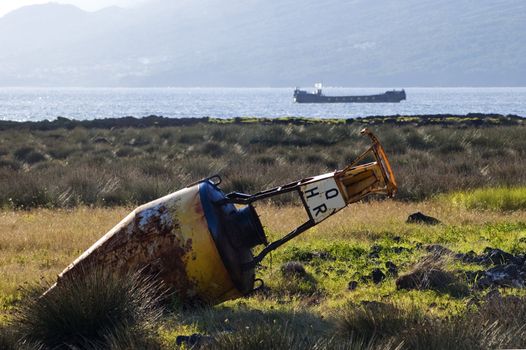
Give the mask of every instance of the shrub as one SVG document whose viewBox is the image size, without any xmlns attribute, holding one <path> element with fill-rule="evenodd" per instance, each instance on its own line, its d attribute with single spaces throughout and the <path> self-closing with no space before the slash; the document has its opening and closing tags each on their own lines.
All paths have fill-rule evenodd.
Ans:
<svg viewBox="0 0 526 350">
<path fill-rule="evenodd" d="M 467 285 L 463 283 L 452 273 L 443 269 L 446 261 L 444 256 L 439 253 L 435 253 L 427 256 L 414 265 L 411 271 L 401 276 L 395 281 L 398 289 L 434 290 L 438 292 L 449 294 L 454 297 L 461 297 L 466 296 L 469 292 Z"/>
<path fill-rule="evenodd" d="M 133 348 L 154 348 L 155 342 L 150 335 L 155 334 L 157 322 L 162 313 L 159 300 L 163 295 L 161 284 L 151 278 L 142 276 L 138 273 L 130 276 L 118 277 L 102 270 L 95 270 L 80 277 L 63 279 L 59 285 L 40 298 L 44 288 L 36 287 L 25 291 L 26 297 L 16 311 L 11 324 L 21 342 L 39 343 L 47 348 L 60 349 L 83 348 L 81 349 L 110 348 L 123 340 Z"/>
<path fill-rule="evenodd" d="M 24 147 L 17 149 L 14 153 L 14 157 L 18 160 L 25 162 L 29 164 L 34 164 L 38 162 L 44 161 L 46 159 L 44 155 L 30 147 Z"/>
</svg>

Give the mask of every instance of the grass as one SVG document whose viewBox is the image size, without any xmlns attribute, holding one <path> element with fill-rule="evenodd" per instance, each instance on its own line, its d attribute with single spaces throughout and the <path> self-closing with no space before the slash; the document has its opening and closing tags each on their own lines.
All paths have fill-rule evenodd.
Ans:
<svg viewBox="0 0 526 350">
<path fill-rule="evenodd" d="M 227 191 L 238 190 L 253 192 L 299 179 L 344 167 L 368 146 L 369 141 L 359 135 L 360 129 L 368 125 L 380 137 L 395 170 L 400 187 L 398 198 L 405 200 L 422 200 L 441 193 L 492 186 L 526 186 L 526 173 L 523 160 L 526 156 L 526 124 L 520 123 L 515 125 L 491 124 L 481 127 L 452 128 L 449 124 L 427 123 L 425 117 L 414 117 L 411 123 L 381 123 L 375 119 L 365 119 L 351 123 L 329 123 L 309 121 L 285 120 L 274 122 L 234 122 L 226 124 L 200 121 L 193 124 L 174 126 L 122 127 L 110 128 L 97 128 L 81 123 L 68 127 L 41 130 L 22 127 L 0 130 L 0 207 L 17 209 L 41 207 L 56 208 L 69 208 L 81 205 L 92 205 L 101 207 L 134 205 L 152 200 L 202 178 L 218 173 L 225 179 L 223 188 Z"/>
<path fill-rule="evenodd" d="M 138 273 L 123 277 L 115 277 L 110 271 L 99 269 L 84 274 L 82 279 L 74 278 L 63 280 L 61 284 L 48 291 L 45 295 L 41 295 L 49 286 L 35 286 L 25 291 L 23 301 L 14 314 L 13 318 L 9 321 L 18 344 L 31 344 L 52 349 L 94 349 L 109 348 L 113 349 L 136 348 L 150 349 L 157 348 L 154 335 L 158 327 L 157 323 L 162 314 L 160 300 L 163 295 L 162 284 L 149 277 L 142 276 Z"/>
<path fill-rule="evenodd" d="M 500 187 L 496 188 L 483 188 L 465 192 L 456 192 L 444 197 L 454 205 L 461 206 L 471 209 L 493 210 L 504 211 L 522 210 L 526 209 L 526 187 Z"/>
<path fill-rule="evenodd" d="M 451 258 L 429 256 L 427 245 L 439 244 L 455 253 L 482 253 L 488 246 L 518 255 L 526 251 L 525 169 L 522 160 L 526 155 L 526 130 L 523 121 L 494 117 L 398 117 L 372 118 L 348 122 L 284 119 L 278 121 L 243 119 L 182 122 L 174 125 L 160 119 L 128 122 L 147 123 L 133 127 L 124 124 L 110 130 L 106 121 L 41 123 L 14 127 L 0 124 L 0 273 L 0 348 L 36 348 L 43 343 L 49 348 L 71 344 L 81 347 L 179 349 L 177 336 L 197 333 L 211 336 L 185 348 L 220 349 L 279 348 L 304 349 L 469 349 L 525 347 L 526 292 L 518 289 L 500 288 L 501 297 L 475 288 L 465 274 L 485 267 Z M 344 166 L 368 146 L 366 140 L 358 137 L 358 130 L 369 123 L 383 143 L 395 170 L 400 188 L 398 200 L 369 201 L 352 205 L 270 254 L 256 272 L 266 283 L 264 288 L 253 295 L 212 307 L 182 308 L 172 305 L 160 316 L 157 311 L 108 332 L 119 321 L 113 320 L 104 332 L 89 333 L 90 344 L 64 338 L 48 342 L 60 330 L 105 319 L 103 304 L 122 311 L 122 306 L 138 305 L 125 296 L 141 288 L 126 282 L 120 290 L 103 276 L 74 282 L 67 293 L 45 307 L 56 307 L 53 312 L 43 312 L 26 291 L 55 278 L 66 266 L 139 204 L 172 192 L 197 179 L 219 172 L 224 178 L 222 189 L 252 192 Z M 278 239 L 307 219 L 303 208 L 291 204 L 287 195 L 283 201 L 258 204 L 257 209 L 270 240 Z M 432 226 L 405 223 L 409 214 L 419 211 L 437 218 L 443 224 Z M 409 276 L 415 288 L 399 288 L 393 266 L 403 278 Z M 371 275 L 380 271 L 386 276 L 380 283 L 374 283 Z M 77 303 L 93 291 L 92 306 Z M 22 333 L 39 335 L 26 338 L 26 344 L 17 343 Z M 103 303 L 104 295 L 125 295 Z M 145 329 L 153 338 L 142 336 Z"/>
<path fill-rule="evenodd" d="M 261 349 L 293 344 L 292 349 L 303 347 L 320 349 L 331 348 L 395 348 L 401 344 L 418 344 L 414 348 L 424 348 L 423 338 L 394 337 L 371 329 L 387 330 L 387 322 L 400 322 L 421 315 L 426 321 L 422 325 L 426 343 L 436 341 L 432 328 L 442 336 L 461 337 L 450 316 L 457 315 L 461 319 L 471 310 L 467 303 L 473 298 L 484 299 L 484 291 L 469 290 L 469 295 L 433 289 L 411 290 L 398 289 L 393 276 L 388 275 L 385 263 L 389 261 L 397 265 L 401 275 L 414 272 L 427 254 L 425 245 L 439 243 L 455 252 L 482 251 L 489 246 L 515 252 L 526 251 L 526 210 L 507 212 L 473 210 L 452 206 L 440 200 L 422 202 L 375 201 L 353 205 L 279 249 L 266 259 L 257 273 L 266 283 L 267 289 L 250 297 L 228 302 L 212 308 L 181 310 L 175 309 L 163 316 L 158 329 L 158 340 L 163 348 L 176 348 L 176 336 L 197 333 L 212 335 L 217 343 L 208 348 L 243 348 L 242 344 L 261 344 Z M 37 283 L 41 278 L 51 279 L 103 234 L 128 213 L 129 208 L 97 208 L 79 207 L 67 210 L 38 209 L 29 211 L 2 211 L 0 224 L 1 273 L 3 277 L 0 286 L 0 323 L 10 321 L 25 301 L 20 285 Z M 281 237 L 301 220 L 302 209 L 298 207 L 263 204 L 257 207 L 270 239 Z M 373 302 L 386 304 L 401 310 L 391 321 L 371 318 L 371 312 L 362 308 Z M 405 224 L 408 214 L 419 211 L 439 218 L 444 224 L 435 226 Z M 478 269 L 477 265 L 446 261 L 439 268 L 461 280 L 463 271 Z M 282 271 L 282 264 L 296 260 L 306 271 L 292 278 Z M 341 333 L 341 312 L 352 323 L 362 319 L 355 327 L 360 331 Z M 379 284 L 374 284 L 369 277 L 374 268 L 380 268 L 388 276 Z M 506 339 L 500 332 L 511 329 L 485 329 L 480 323 L 473 328 Z M 353 280 L 359 282 L 356 290 L 348 291 L 348 283 Z M 501 293 L 522 295 L 522 291 L 502 289 Z M 374 250 L 379 256 L 372 258 L 368 255 Z M 270 341 L 268 334 L 278 335 Z M 374 322 L 368 326 L 362 322 Z"/>
</svg>

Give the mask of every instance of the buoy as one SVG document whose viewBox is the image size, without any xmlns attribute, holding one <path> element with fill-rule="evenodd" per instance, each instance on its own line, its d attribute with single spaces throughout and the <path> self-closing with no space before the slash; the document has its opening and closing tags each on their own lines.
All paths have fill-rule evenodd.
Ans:
<svg viewBox="0 0 526 350">
<path fill-rule="evenodd" d="M 220 189 L 221 178 L 217 175 L 204 179 L 166 196 L 138 207 L 88 249 L 59 275 L 57 283 L 45 293 L 60 287 L 64 278 L 80 278 L 94 267 L 101 268 L 115 274 L 124 275 L 138 272 L 154 275 L 182 302 L 198 302 L 212 305 L 249 294 L 257 283 L 255 268 L 267 254 L 352 203 L 356 202 L 373 193 L 393 196 L 397 188 L 396 181 L 387 157 L 378 139 L 369 130 L 365 129 L 361 132 L 372 139 L 372 146 L 344 169 L 296 181 L 251 195 L 236 192 L 225 194 Z M 268 244 L 262 224 L 254 206 L 254 202 L 287 193 L 296 193 L 308 216 L 308 220 L 282 238 Z M 265 246 L 258 255 L 254 256 L 252 249 L 260 244 Z M 359 164 L 369 156 L 373 159 L 369 163 Z"/>
</svg>

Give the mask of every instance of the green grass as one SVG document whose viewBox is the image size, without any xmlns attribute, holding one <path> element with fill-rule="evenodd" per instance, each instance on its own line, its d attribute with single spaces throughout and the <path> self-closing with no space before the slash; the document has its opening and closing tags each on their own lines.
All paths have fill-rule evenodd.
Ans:
<svg viewBox="0 0 526 350">
<path fill-rule="evenodd" d="M 211 336 L 216 343 L 202 347 L 206 349 L 246 349 L 258 343 L 262 349 L 286 346 L 292 349 L 308 348 L 323 349 L 345 348 L 366 349 L 392 349 L 403 343 L 415 349 L 423 349 L 430 344 L 444 345 L 448 341 L 460 342 L 465 349 L 470 346 L 518 344 L 505 341 L 515 326 L 502 329 L 487 328 L 498 317 L 504 321 L 522 324 L 518 319 L 508 320 L 503 313 L 484 316 L 484 321 L 474 324 L 468 323 L 474 299 L 484 305 L 485 291 L 469 290 L 468 295 L 454 292 L 448 287 L 444 289 L 403 290 L 397 289 L 394 275 L 389 277 L 386 262 L 397 264 L 400 276 L 415 271 L 427 253 L 424 245 L 440 243 L 454 252 L 482 251 L 489 246 L 516 253 L 526 251 L 526 211 L 505 212 L 483 211 L 454 207 L 442 201 L 411 203 L 387 201 L 354 204 L 277 250 L 265 259 L 256 276 L 265 280 L 267 288 L 253 295 L 216 306 L 194 309 L 173 309 L 162 316 L 151 335 L 162 349 L 177 348 L 175 342 L 178 335 L 203 334 Z M 40 278 L 51 279 L 122 218 L 130 208 L 90 208 L 82 207 L 70 210 L 37 209 L 29 211 L 5 211 L 0 213 L 0 267 L 3 278 L 0 283 L 0 325 L 12 321 L 20 308 L 29 305 L 18 286 L 39 282 Z M 302 207 L 261 205 L 256 208 L 271 240 L 283 236 L 301 217 Z M 438 266 L 459 281 L 463 281 L 463 271 L 476 270 L 483 267 L 452 260 Z M 443 225 L 429 226 L 405 223 L 407 215 L 418 210 L 442 219 Z M 281 266 L 288 261 L 298 261 L 307 273 L 294 276 L 283 274 Z M 124 330 L 107 341 L 127 344 L 138 340 Z M 377 267 L 388 275 L 379 285 L 370 280 L 371 270 Z M 17 336 L 4 326 L 0 326 L 0 345 Z M 389 313 L 374 314 L 374 303 L 381 303 L 380 308 L 395 310 Z M 525 295 L 522 290 L 500 289 L 503 294 Z M 357 289 L 348 290 L 349 281 L 358 281 Z M 389 330 L 396 327 L 408 329 L 397 333 Z M 371 251 L 378 252 L 378 257 L 369 257 Z M 45 325 L 61 324 L 45 321 Z"/>
<path fill-rule="evenodd" d="M 368 142 L 357 134 L 364 124 L 371 124 L 390 157 L 400 187 L 399 200 L 371 201 L 354 204 L 270 254 L 256 271 L 267 287 L 252 295 L 211 307 L 180 309 L 174 305 L 161 316 L 145 316 L 153 342 L 141 345 L 174 350 L 177 336 L 199 333 L 211 336 L 213 341 L 200 347 L 206 349 L 290 348 L 295 349 L 415 349 L 524 347 L 525 290 L 501 288 L 502 298 L 488 299 L 486 291 L 475 290 L 465 278 L 465 272 L 485 268 L 450 258 L 430 265 L 426 244 L 440 244 L 455 253 L 483 252 L 486 247 L 499 248 L 517 255 L 526 252 L 526 228 L 525 185 L 526 129 L 522 122 L 494 117 L 434 118 L 400 116 L 371 118 L 349 122 L 282 118 L 276 121 L 241 118 L 233 120 L 194 121 L 175 125 L 109 128 L 83 123 L 75 125 L 63 120 L 46 130 L 18 127 L 0 131 L 0 278 L 0 348 L 8 349 L 24 327 L 9 326 L 32 304 L 20 287 L 55 278 L 57 274 L 137 205 L 174 191 L 198 179 L 218 172 L 224 177 L 223 189 L 253 192 L 299 178 L 341 168 L 367 147 Z M 256 206 L 270 241 L 279 238 L 303 221 L 304 209 L 284 202 Z M 422 285 L 421 291 L 397 289 L 396 278 L 387 271 L 390 263 L 397 265 L 400 276 L 438 271 L 438 284 Z M 120 349 L 137 347 L 133 329 L 145 329 L 138 325 L 113 334 L 100 333 L 107 348 Z M 407 216 L 419 210 L 442 221 L 441 225 L 431 226 L 405 223 Z M 40 315 L 26 324 L 44 320 L 39 326 L 65 328 L 47 313 L 28 311 L 25 315 Z M 282 271 L 282 265 L 292 261 L 302 265 L 306 273 L 291 275 Z M 388 275 L 376 285 L 370 277 L 375 268 Z M 83 320 L 68 310 L 65 318 Z M 95 284 L 100 291 L 113 284 Z M 349 291 L 349 282 L 357 281 L 357 287 Z M 75 298 L 60 306 L 75 305 Z M 102 297 L 95 296 L 96 310 Z M 91 288 L 80 284 L 82 292 Z"/>
<path fill-rule="evenodd" d="M 450 194 L 446 197 L 453 205 L 462 206 L 466 208 L 475 209 L 505 211 L 522 210 L 526 209 L 526 187 L 498 187 L 496 188 L 487 188 L 477 189 L 470 191 L 461 191 Z"/>
</svg>

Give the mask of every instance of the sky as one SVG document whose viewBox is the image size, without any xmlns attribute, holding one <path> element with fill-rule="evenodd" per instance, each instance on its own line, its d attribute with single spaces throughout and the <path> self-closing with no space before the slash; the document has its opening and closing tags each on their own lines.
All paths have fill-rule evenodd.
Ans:
<svg viewBox="0 0 526 350">
<path fill-rule="evenodd" d="M 56 0 L 52 1 L 48 0 L 0 0 L 0 17 L 18 8 L 25 6 L 37 4 L 42 4 L 51 2 L 58 3 L 71 4 L 76 6 L 84 10 L 89 11 L 95 11 L 105 7 L 112 6 L 128 7 L 136 5 L 143 2 L 148 0 Z"/>
</svg>

